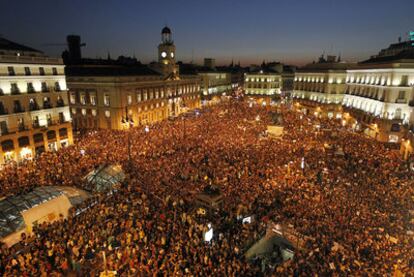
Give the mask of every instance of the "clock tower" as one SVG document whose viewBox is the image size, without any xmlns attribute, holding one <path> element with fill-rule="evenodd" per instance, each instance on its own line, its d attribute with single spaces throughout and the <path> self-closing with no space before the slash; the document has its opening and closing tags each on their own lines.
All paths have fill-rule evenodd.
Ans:
<svg viewBox="0 0 414 277">
<path fill-rule="evenodd" d="M 175 47 L 174 43 L 172 39 L 172 34 L 170 29 L 167 26 L 162 29 L 161 36 L 161 42 L 158 47 L 158 62 L 166 65 L 175 65 Z"/>
<path fill-rule="evenodd" d="M 172 39 L 172 33 L 169 27 L 165 26 L 161 32 L 161 42 L 158 46 L 158 63 L 153 63 L 150 67 L 160 73 L 166 78 L 170 78 L 175 79 L 179 78 L 179 67 L 176 63 L 175 58 L 175 52 L 176 48 Z"/>
</svg>

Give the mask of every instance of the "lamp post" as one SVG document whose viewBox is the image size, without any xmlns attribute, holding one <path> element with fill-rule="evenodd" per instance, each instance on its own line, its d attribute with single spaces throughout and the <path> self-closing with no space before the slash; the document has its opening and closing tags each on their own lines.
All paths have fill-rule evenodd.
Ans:
<svg viewBox="0 0 414 277">
<path fill-rule="evenodd" d="M 134 122 L 131 116 L 128 115 L 128 106 L 126 106 L 125 109 L 125 117 L 122 117 L 121 123 L 129 129 L 134 126 Z M 131 132 L 132 131 L 128 130 L 128 167 L 131 168 Z"/>
</svg>

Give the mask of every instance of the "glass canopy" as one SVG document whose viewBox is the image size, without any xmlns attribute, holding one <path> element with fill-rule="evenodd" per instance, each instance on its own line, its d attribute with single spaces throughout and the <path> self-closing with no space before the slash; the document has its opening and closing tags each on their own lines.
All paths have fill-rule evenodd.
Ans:
<svg viewBox="0 0 414 277">
<path fill-rule="evenodd" d="M 89 186 L 90 190 L 95 192 L 99 192 L 111 190 L 118 185 L 124 181 L 125 175 L 120 165 L 103 165 L 89 173 L 85 178 L 85 179 Z"/>
</svg>

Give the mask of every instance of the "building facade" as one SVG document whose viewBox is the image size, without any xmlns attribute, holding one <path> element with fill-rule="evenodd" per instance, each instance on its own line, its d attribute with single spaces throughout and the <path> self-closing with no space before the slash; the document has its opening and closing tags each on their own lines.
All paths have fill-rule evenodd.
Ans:
<svg viewBox="0 0 414 277">
<path fill-rule="evenodd" d="M 201 87 L 202 95 L 203 99 L 209 99 L 215 96 L 220 96 L 224 94 L 228 94 L 232 89 L 231 74 L 227 72 L 221 72 L 213 70 L 198 71 L 198 75 L 201 79 Z"/>
<path fill-rule="evenodd" d="M 244 78 L 244 90 L 246 95 L 251 96 L 268 96 L 270 97 L 281 93 L 282 79 L 282 75 L 276 71 L 270 70 L 262 69 L 256 72 L 251 72 L 245 73 Z"/>
<path fill-rule="evenodd" d="M 346 90 L 346 83 L 347 69 L 353 64 L 343 63 L 338 60 L 333 56 L 329 56 L 326 60 L 322 55 L 317 63 L 309 64 L 297 70 L 295 74 L 294 85 L 293 98 L 313 101 L 322 104 L 341 104 Z"/>
<path fill-rule="evenodd" d="M 364 125 L 367 134 L 382 141 L 391 142 L 400 142 L 404 136 L 407 130 L 413 129 L 414 121 L 414 115 L 413 111 L 414 103 L 414 48 L 409 41 L 390 45 L 389 49 L 383 49 L 378 55 L 359 63 L 357 67 L 347 71 L 346 87 L 346 92 L 343 102 L 343 106 L 347 110 L 358 120 Z"/>
<path fill-rule="evenodd" d="M 54 151 L 73 143 L 72 131 L 63 61 L 59 58 L 48 57 L 40 51 L 0 38 L 0 139 L 1 143 L 0 156 L 0 164 L 14 161 L 19 162 L 32 159 L 37 155 L 45 151 Z"/>
<path fill-rule="evenodd" d="M 162 31 L 162 42 L 158 47 L 158 63 L 154 63 L 149 66 L 141 64 L 135 60 L 128 60 L 128 64 L 123 60 L 105 60 L 81 59 L 79 63 L 68 65 L 67 69 L 70 105 L 75 129 L 95 129 L 99 128 L 110 129 L 123 129 L 127 127 L 123 122 L 125 118 L 131 119 L 135 126 L 151 124 L 165 119 L 172 116 L 176 116 L 188 110 L 200 107 L 200 79 L 196 76 L 180 76 L 178 67 L 175 63 L 175 47 L 172 41 L 170 28 L 166 27 Z"/>
</svg>

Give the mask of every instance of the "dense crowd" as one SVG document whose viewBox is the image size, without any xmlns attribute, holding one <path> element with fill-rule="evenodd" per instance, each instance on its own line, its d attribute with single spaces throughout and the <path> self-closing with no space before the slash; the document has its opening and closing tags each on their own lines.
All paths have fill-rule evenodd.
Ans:
<svg viewBox="0 0 414 277">
<path fill-rule="evenodd" d="M 233 100 L 201 111 L 201 113 L 162 122 L 149 127 L 149 132 L 140 127 L 125 131 L 102 130 L 89 132 L 74 145 L 53 153 L 45 153 L 34 161 L 18 166 L 10 165 L 0 172 L 0 185 L 2 195 L 27 191 L 36 186 L 54 185 L 83 186 L 82 177 L 102 163 L 121 164 L 128 174 L 127 180 L 118 193 L 98 196 L 82 205 L 90 207 L 78 216 L 72 215 L 55 223 L 38 226 L 35 237 L 25 237 L 21 244 L 25 250 L 17 252 L 16 247 L 8 249 L 3 246 L 0 251 L 0 274 L 7 276 L 23 276 L 96 275 L 105 268 L 116 271 L 121 276 L 255 276 L 263 274 L 273 274 L 302 276 L 319 275 L 388 275 L 398 272 L 414 274 L 414 189 L 411 170 L 399 155 L 382 144 L 350 131 L 335 119 L 322 119 L 307 115 L 283 105 L 278 107 L 278 113 L 283 115 L 284 134 L 282 139 L 273 139 L 266 135 L 266 128 L 273 118 L 276 107 L 249 105 L 245 102 Z M 291 224 L 300 233 L 309 238 L 304 249 L 295 251 L 294 259 L 262 272 L 261 267 L 244 259 L 245 249 L 263 235 L 269 221 Z M 213 240 L 207 244 L 203 239 L 207 219 L 201 219 L 194 214 L 194 194 L 211 184 L 219 187 L 224 197 L 224 207 L 208 220 L 215 227 Z M 254 222 L 244 225 L 237 219 L 241 212 L 245 215 L 254 215 Z M 128 139 L 132 140 L 130 164 L 128 160 Z"/>
</svg>

